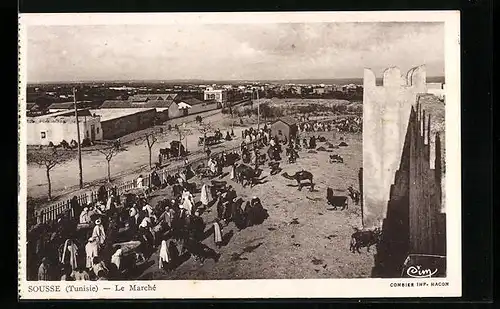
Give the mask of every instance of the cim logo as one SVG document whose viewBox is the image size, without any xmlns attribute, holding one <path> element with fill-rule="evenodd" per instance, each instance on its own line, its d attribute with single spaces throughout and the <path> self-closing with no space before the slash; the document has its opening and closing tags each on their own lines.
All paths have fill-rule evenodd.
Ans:
<svg viewBox="0 0 500 309">
<path fill-rule="evenodd" d="M 421 269 L 423 268 L 419 265 L 415 266 L 411 266 L 406 270 L 407 275 L 413 278 L 429 278 L 433 276 L 433 275 L 437 273 L 438 269 L 436 269 L 433 271 L 430 270 L 432 269 Z"/>
</svg>

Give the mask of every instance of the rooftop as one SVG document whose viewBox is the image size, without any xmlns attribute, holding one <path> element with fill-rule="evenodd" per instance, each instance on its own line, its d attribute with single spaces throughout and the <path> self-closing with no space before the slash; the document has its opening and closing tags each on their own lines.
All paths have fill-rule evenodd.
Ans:
<svg viewBox="0 0 500 309">
<path fill-rule="evenodd" d="M 294 118 L 287 116 L 283 117 L 281 117 L 274 122 L 275 123 L 279 121 L 281 121 L 291 126 L 292 125 L 293 125 L 297 124 L 297 120 L 294 119 Z"/>
<path fill-rule="evenodd" d="M 90 110 L 90 114 L 95 114 L 101 117 L 101 122 L 102 122 L 126 116 L 143 112 L 151 111 L 155 111 L 154 107 L 149 109 L 139 108 L 129 108 L 125 110 L 111 109 L 94 109 Z"/>
<path fill-rule="evenodd" d="M 99 107 L 102 108 L 158 108 L 168 108 L 175 102 L 172 100 L 149 100 L 142 102 L 133 101 L 119 100 L 107 100 Z"/>
</svg>

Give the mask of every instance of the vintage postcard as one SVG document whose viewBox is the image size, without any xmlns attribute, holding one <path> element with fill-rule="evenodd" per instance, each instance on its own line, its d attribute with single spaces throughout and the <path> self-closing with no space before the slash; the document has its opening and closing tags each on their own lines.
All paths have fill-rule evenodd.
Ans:
<svg viewBox="0 0 500 309">
<path fill-rule="evenodd" d="M 104 14 L 21 14 L 19 21 L 19 299 L 93 299 L 304 298 L 461 297 L 460 32 L 458 11 L 402 11 L 398 12 L 206 13 Z"/>
</svg>

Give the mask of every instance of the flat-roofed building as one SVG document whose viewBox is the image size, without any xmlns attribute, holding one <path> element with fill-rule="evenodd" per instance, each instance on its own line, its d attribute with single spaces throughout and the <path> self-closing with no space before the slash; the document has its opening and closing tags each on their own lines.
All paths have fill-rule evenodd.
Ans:
<svg viewBox="0 0 500 309">
<path fill-rule="evenodd" d="M 78 142 L 76 119 L 74 111 L 63 111 L 55 113 L 32 117 L 27 117 L 27 145 L 49 145 L 51 141 L 55 146 L 64 140 L 69 143 L 73 140 Z M 103 139 L 103 132 L 101 126 L 101 121 L 99 116 L 91 114 L 89 110 L 85 109 L 78 110 L 80 137 L 80 143 L 86 138 L 94 141 Z"/>
</svg>

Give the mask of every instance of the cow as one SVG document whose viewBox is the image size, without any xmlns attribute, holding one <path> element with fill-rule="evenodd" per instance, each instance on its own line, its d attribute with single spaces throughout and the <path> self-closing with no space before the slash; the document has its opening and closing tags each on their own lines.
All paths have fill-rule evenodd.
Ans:
<svg viewBox="0 0 500 309">
<path fill-rule="evenodd" d="M 351 235 L 350 250 L 353 253 L 357 252 L 360 253 L 360 248 L 365 247 L 367 248 L 367 252 L 370 252 L 370 247 L 379 243 L 381 239 L 382 235 L 380 228 L 376 228 L 373 230 L 362 230 L 356 229 L 356 231 Z"/>
<path fill-rule="evenodd" d="M 348 208 L 348 201 L 346 196 L 334 196 L 333 193 L 333 189 L 331 188 L 327 188 L 327 203 L 332 206 L 333 206 L 336 211 L 338 207 L 342 207 L 341 210 L 349 209 Z"/>
</svg>

